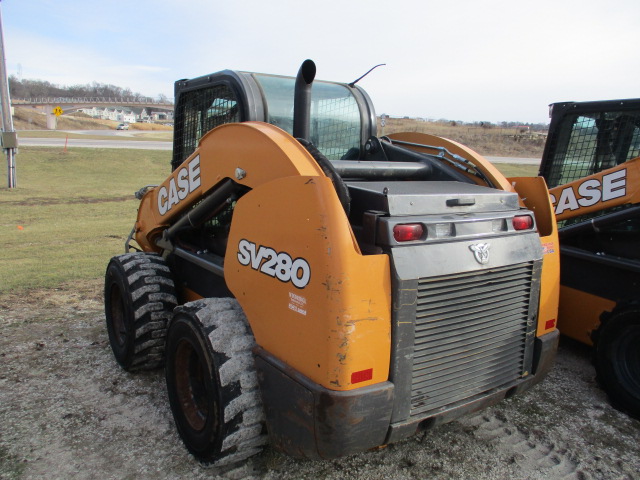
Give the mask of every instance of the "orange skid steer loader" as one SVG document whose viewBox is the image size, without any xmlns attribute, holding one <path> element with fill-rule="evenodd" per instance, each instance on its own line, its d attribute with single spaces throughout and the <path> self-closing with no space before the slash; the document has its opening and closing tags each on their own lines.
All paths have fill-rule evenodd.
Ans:
<svg viewBox="0 0 640 480">
<path fill-rule="evenodd" d="M 560 225 L 561 253 L 561 289 L 558 324 L 562 333 L 583 343 L 593 346 L 593 357 L 598 380 L 615 406 L 636 418 L 640 418 L 640 99 L 585 102 L 563 102 L 552 104 L 549 135 L 539 172 L 549 185 L 557 219 Z"/>
<path fill-rule="evenodd" d="M 559 288 L 557 230 L 545 182 L 535 178 L 506 179 L 481 156 L 460 144 L 438 137 L 414 133 L 376 137 L 376 115 L 367 93 L 356 85 L 315 80 L 315 63 L 305 60 L 296 78 L 226 70 L 209 76 L 176 82 L 175 133 L 171 175 L 160 185 L 141 189 L 138 217 L 123 254 L 112 259 L 107 269 L 105 287 L 107 329 L 116 360 L 128 371 L 165 366 L 169 399 L 177 428 L 188 450 L 204 462 L 229 465 L 250 457 L 268 442 L 290 455 L 325 460 L 397 441 L 530 388 L 543 378 L 553 364 L 558 338 L 555 322 Z"/>
</svg>

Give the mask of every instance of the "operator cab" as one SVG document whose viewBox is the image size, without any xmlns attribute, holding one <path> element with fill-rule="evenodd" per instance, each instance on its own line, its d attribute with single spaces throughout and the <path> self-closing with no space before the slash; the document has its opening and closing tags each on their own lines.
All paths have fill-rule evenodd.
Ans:
<svg viewBox="0 0 640 480">
<path fill-rule="evenodd" d="M 201 137 L 210 130 L 220 125 L 233 122 L 258 121 L 269 123 L 280 128 L 293 135 L 295 78 L 291 77 L 225 70 L 221 72 L 191 80 L 180 80 L 175 83 L 176 116 L 172 165 L 174 169 L 194 151 Z M 364 90 L 357 86 L 327 81 L 314 81 L 311 96 L 310 127 L 310 140 L 328 160 L 360 159 L 367 140 L 376 134 L 376 120 L 372 102 Z"/>
<path fill-rule="evenodd" d="M 361 87 L 352 84 L 315 80 L 311 89 L 307 140 L 315 146 L 322 156 L 329 160 L 339 176 L 346 180 L 364 181 L 388 180 L 451 181 L 492 185 L 470 162 L 441 148 L 419 145 L 427 150 L 422 154 L 405 147 L 403 143 L 386 137 L 377 138 L 376 116 L 371 99 Z M 272 124 L 294 136 L 294 105 L 296 78 L 292 77 L 227 70 L 190 80 L 178 80 L 175 85 L 176 110 L 172 167 L 177 168 L 196 148 L 200 139 L 210 130 L 222 124 L 249 121 L 259 121 Z M 474 181 L 474 177 L 481 177 L 481 182 Z"/>
<path fill-rule="evenodd" d="M 545 148 L 539 174 L 545 178 L 550 189 L 600 172 L 621 164 L 640 156 L 640 99 L 583 102 L 559 102 L 550 105 L 551 123 L 549 129 L 550 135 Z"/>
<path fill-rule="evenodd" d="M 574 182 L 627 163 L 640 157 L 640 99 L 628 99 L 582 102 L 558 102 L 550 105 L 550 117 L 549 138 L 546 144 L 539 175 L 544 177 L 550 189 Z M 599 180 L 591 179 L 581 185 L 589 200 L 596 197 L 589 197 L 594 186 L 600 189 L 600 198 L 610 198 L 628 197 L 628 201 L 620 205 L 600 208 L 583 214 L 564 203 L 560 212 L 576 210 L 577 214 L 558 222 L 565 253 L 571 248 L 594 255 L 597 262 L 609 257 L 627 262 L 640 260 L 640 252 L 637 247 L 640 242 L 640 206 L 633 199 L 633 186 L 630 173 L 619 170 L 615 173 L 604 174 L 600 185 Z M 592 266 L 589 262 L 586 272 L 590 274 Z M 568 262 L 569 254 L 562 261 Z"/>
</svg>

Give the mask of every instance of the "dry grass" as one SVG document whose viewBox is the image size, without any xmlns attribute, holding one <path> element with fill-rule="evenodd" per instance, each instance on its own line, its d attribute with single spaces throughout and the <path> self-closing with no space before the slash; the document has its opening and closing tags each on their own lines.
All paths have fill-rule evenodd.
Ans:
<svg viewBox="0 0 640 480">
<path fill-rule="evenodd" d="M 497 127 L 485 128 L 478 125 L 461 125 L 454 122 L 431 122 L 408 119 L 388 118 L 384 129 L 378 124 L 378 135 L 402 132 L 415 132 L 431 134 L 447 138 L 463 144 L 483 155 L 496 156 L 541 158 L 546 140 L 546 132 L 533 132 L 529 134 L 524 134 L 514 128 L 501 128 Z"/>
<path fill-rule="evenodd" d="M 135 123 L 130 125 L 130 130 L 151 131 L 173 131 L 173 127 L 168 126 L 160 124 L 150 123 Z"/>
</svg>

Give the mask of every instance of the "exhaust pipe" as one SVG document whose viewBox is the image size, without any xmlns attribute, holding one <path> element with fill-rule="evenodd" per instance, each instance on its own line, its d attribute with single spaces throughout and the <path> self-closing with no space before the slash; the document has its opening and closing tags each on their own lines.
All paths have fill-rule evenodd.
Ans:
<svg viewBox="0 0 640 480">
<path fill-rule="evenodd" d="M 316 65 L 312 60 L 308 59 L 302 63 L 296 78 L 294 94 L 293 131 L 293 138 L 301 138 L 310 141 L 310 120 L 311 98 L 311 86 L 316 74 Z"/>
</svg>

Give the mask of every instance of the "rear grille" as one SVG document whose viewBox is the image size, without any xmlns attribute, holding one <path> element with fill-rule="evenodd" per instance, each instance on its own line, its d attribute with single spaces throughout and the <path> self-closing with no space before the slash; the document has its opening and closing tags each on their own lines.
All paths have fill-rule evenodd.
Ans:
<svg viewBox="0 0 640 480">
<path fill-rule="evenodd" d="M 479 394 L 514 381 L 522 376 L 528 365 L 529 348 L 528 335 L 534 328 L 534 322 L 528 322 L 534 266 L 531 262 L 474 272 L 420 279 L 418 286 L 411 398 L 411 416 L 425 416 L 445 407 L 473 398 Z"/>
</svg>

